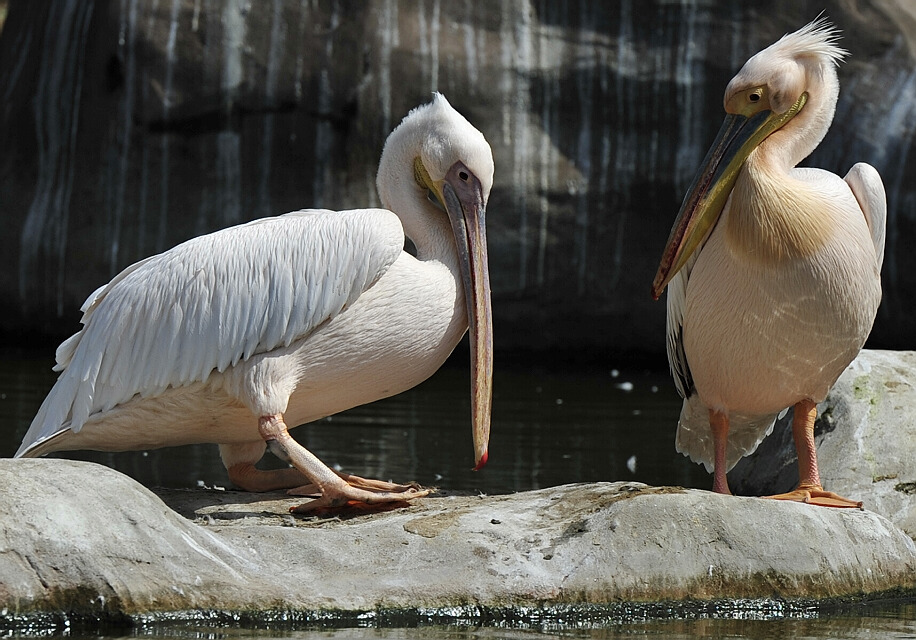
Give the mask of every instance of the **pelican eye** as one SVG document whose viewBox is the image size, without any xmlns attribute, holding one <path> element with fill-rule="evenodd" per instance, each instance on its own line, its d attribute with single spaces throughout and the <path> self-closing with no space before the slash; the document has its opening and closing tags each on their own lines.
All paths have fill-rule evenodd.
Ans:
<svg viewBox="0 0 916 640">
<path fill-rule="evenodd" d="M 761 95 L 758 90 L 758 92 L 751 93 L 749 96 L 749 100 L 752 102 L 757 102 L 761 99 Z"/>
<path fill-rule="evenodd" d="M 458 173 L 459 177 L 462 181 L 467 182 L 469 178 L 469 174 L 466 172 L 462 171 Z"/>
</svg>

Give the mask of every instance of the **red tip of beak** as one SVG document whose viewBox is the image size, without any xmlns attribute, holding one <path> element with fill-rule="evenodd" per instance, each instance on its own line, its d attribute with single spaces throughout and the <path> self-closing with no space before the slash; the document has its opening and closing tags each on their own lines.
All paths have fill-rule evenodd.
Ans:
<svg viewBox="0 0 916 640">
<path fill-rule="evenodd" d="M 479 470 L 487 463 L 488 459 L 488 452 L 485 452 L 477 464 L 473 469 L 474 471 L 478 471 Z"/>
</svg>

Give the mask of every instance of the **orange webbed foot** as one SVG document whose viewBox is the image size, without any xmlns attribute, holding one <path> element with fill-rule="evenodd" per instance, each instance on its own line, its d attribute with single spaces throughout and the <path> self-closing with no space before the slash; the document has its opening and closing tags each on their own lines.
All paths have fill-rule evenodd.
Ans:
<svg viewBox="0 0 916 640">
<path fill-rule="evenodd" d="M 404 489 L 391 492 L 365 490 L 346 484 L 344 488 L 326 488 L 322 495 L 311 501 L 289 509 L 293 513 L 300 514 L 325 515 L 341 510 L 348 511 L 365 512 L 382 511 L 409 506 L 409 501 L 418 498 L 424 497 L 434 492 L 434 489 L 422 489 L 401 485 L 393 485 Z"/>
<path fill-rule="evenodd" d="M 839 508 L 852 508 L 863 509 L 863 502 L 851 500 L 829 491 L 824 490 L 822 486 L 818 485 L 803 484 L 793 491 L 786 493 L 764 497 L 768 499 L 792 501 L 821 506 Z"/>
<path fill-rule="evenodd" d="M 334 473 L 352 488 L 376 494 L 393 494 L 404 493 L 409 494 L 413 497 L 423 497 L 417 494 L 421 492 L 423 496 L 435 492 L 435 488 L 427 489 L 415 482 L 411 482 L 407 484 L 398 484 L 379 480 L 363 478 L 355 475 L 334 470 Z M 287 495 L 306 496 L 313 497 L 321 494 L 321 488 L 316 484 L 312 483 L 287 490 Z"/>
</svg>

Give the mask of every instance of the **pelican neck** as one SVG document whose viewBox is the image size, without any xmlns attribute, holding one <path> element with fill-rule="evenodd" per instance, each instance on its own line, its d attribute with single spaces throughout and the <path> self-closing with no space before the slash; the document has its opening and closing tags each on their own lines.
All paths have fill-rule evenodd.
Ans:
<svg viewBox="0 0 916 640">
<path fill-rule="evenodd" d="M 820 197 L 809 184 L 794 177 L 768 154 L 758 152 L 759 148 L 748 157 L 731 194 L 726 222 L 726 234 L 731 248 L 756 262 L 773 263 L 810 256 L 820 249 L 829 233 L 832 222 L 829 215 L 825 215 Z"/>
</svg>

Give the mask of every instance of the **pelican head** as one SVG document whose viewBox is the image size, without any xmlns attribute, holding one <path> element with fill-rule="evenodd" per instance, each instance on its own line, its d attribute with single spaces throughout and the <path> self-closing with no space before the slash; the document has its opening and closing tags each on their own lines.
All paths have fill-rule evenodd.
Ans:
<svg viewBox="0 0 916 640">
<path fill-rule="evenodd" d="M 470 336 L 472 400 L 472 419 L 476 470 L 487 462 L 492 396 L 492 319 L 485 222 L 486 204 L 493 184 L 494 164 L 491 148 L 482 134 L 451 106 L 442 94 L 435 93 L 432 102 L 413 109 L 387 139 L 380 163 L 377 184 L 382 203 L 401 218 L 406 234 L 414 243 L 421 259 L 427 246 L 440 240 L 439 225 L 429 223 L 446 212 L 457 252 L 465 296 Z"/>
<path fill-rule="evenodd" d="M 749 59 L 727 86 L 724 99 L 726 118 L 689 189 L 673 226 L 652 286 L 652 295 L 656 300 L 670 281 L 702 243 L 719 218 L 745 162 L 753 153 L 767 153 L 769 159 L 788 170 L 814 150 L 823 138 L 833 118 L 839 87 L 835 67 L 847 53 L 836 45 L 839 33 L 826 19 L 819 18 L 797 31 L 787 35 Z"/>
</svg>

